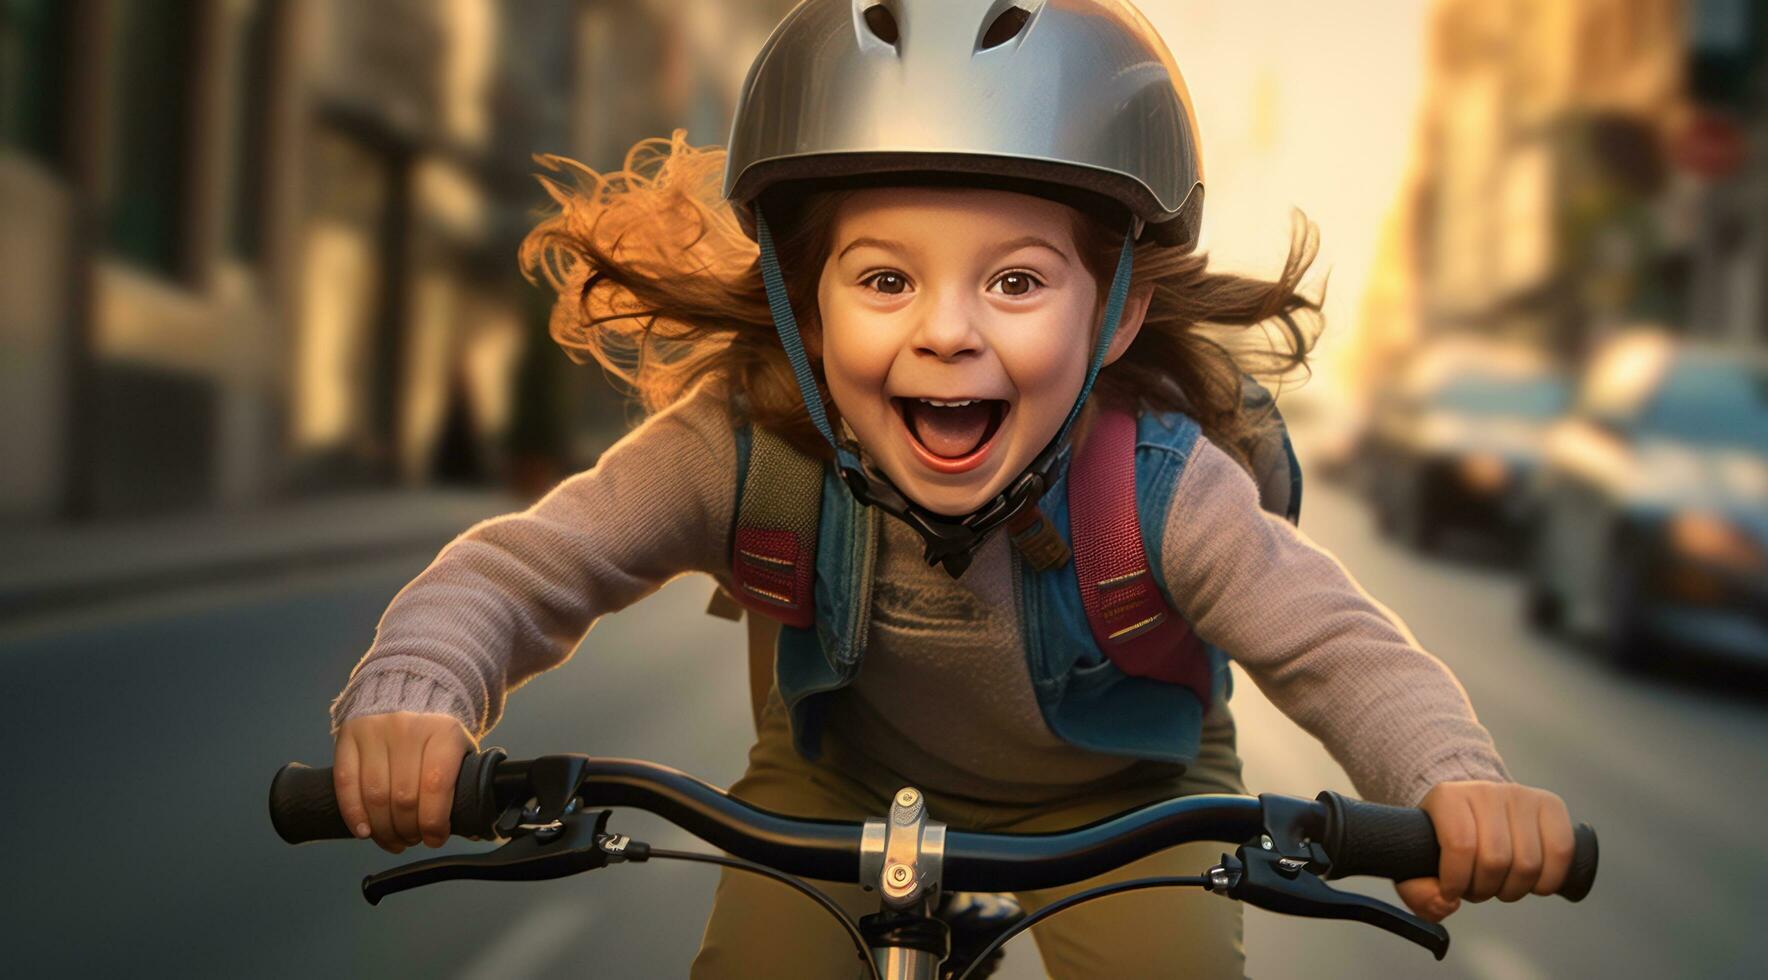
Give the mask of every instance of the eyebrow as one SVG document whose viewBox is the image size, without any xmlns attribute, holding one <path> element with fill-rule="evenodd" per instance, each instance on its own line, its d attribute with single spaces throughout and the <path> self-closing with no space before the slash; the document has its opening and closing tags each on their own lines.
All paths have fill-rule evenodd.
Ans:
<svg viewBox="0 0 1768 980">
<path fill-rule="evenodd" d="M 998 244 L 995 254 L 1003 255 L 1028 247 L 1038 247 L 1053 252 L 1066 263 L 1068 259 L 1067 253 L 1044 238 L 1033 235 L 1029 235 Z M 871 247 L 903 253 L 910 250 L 900 242 L 867 237 L 853 239 L 839 254 L 837 260 L 843 258 L 852 251 L 864 247 Z"/>
<path fill-rule="evenodd" d="M 1042 248 L 1054 253 L 1066 263 L 1069 257 L 1062 249 L 1045 239 L 1032 235 L 1027 235 L 1002 244 L 997 254 L 1003 255 L 1029 247 L 1035 247 Z"/>
<path fill-rule="evenodd" d="M 907 251 L 906 247 L 897 242 L 867 237 L 862 237 L 853 240 L 838 254 L 837 259 L 843 258 L 852 251 L 864 247 L 870 247 L 899 252 Z"/>
</svg>

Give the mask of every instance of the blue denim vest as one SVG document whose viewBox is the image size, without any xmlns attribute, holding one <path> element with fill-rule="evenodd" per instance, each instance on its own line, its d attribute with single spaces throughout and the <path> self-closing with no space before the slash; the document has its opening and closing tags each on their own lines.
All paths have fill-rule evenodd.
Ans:
<svg viewBox="0 0 1768 980">
<path fill-rule="evenodd" d="M 1027 664 L 1040 710 L 1053 733 L 1077 747 L 1102 753 L 1188 765 L 1196 758 L 1205 706 L 1184 686 L 1125 675 L 1097 647 L 1084 612 L 1073 561 L 1054 571 L 1040 572 L 1024 564 L 1016 550 L 1012 552 L 1014 585 L 1025 636 Z M 827 695 L 852 683 L 862 667 L 867 637 L 877 542 L 884 514 L 860 505 L 830 467 L 824 473 L 814 591 L 816 622 L 814 629 L 782 628 L 776 650 L 776 683 L 790 714 L 795 747 L 807 758 L 818 758 Z M 1153 573 L 1171 602 L 1160 555 L 1167 508 L 1201 430 L 1194 420 L 1179 413 L 1145 413 L 1139 418 L 1135 454 L 1136 495 L 1143 540 Z M 1070 540 L 1067 486 L 1070 451 L 1063 452 L 1040 508 L 1065 540 Z M 1209 647 L 1215 698 L 1229 694 L 1228 660 L 1221 650 Z M 747 431 L 738 436 L 740 472 L 747 472 Z"/>
</svg>

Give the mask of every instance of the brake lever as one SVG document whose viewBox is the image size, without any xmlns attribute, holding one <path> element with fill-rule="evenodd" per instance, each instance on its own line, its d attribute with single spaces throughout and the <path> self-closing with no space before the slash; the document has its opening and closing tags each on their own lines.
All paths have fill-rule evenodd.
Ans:
<svg viewBox="0 0 1768 980">
<path fill-rule="evenodd" d="M 1271 850 L 1248 845 L 1237 849 L 1234 856 L 1222 855 L 1221 864 L 1209 870 L 1207 889 L 1260 908 L 1287 915 L 1356 921 L 1386 930 L 1428 949 L 1440 962 L 1446 955 L 1451 939 L 1443 926 L 1423 920 L 1395 906 L 1364 895 L 1339 891 L 1325 884 L 1302 860 L 1287 858 Z"/>
<path fill-rule="evenodd" d="M 447 880 L 539 881 L 560 878 L 601 868 L 618 858 L 617 848 L 604 849 L 604 842 L 615 836 L 605 832 L 612 810 L 588 812 L 568 812 L 553 824 L 542 828 L 527 828 L 495 850 L 485 853 L 432 858 L 370 875 L 363 880 L 362 891 L 369 904 L 376 905 L 387 895 Z"/>
</svg>

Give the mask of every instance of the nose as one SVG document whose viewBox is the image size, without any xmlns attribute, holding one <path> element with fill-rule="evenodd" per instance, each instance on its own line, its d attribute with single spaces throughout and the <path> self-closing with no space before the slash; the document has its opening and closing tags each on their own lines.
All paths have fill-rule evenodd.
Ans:
<svg viewBox="0 0 1768 980">
<path fill-rule="evenodd" d="M 916 354 L 944 361 L 951 361 L 979 353 L 983 347 L 983 339 L 969 310 L 965 309 L 961 303 L 949 301 L 929 304 L 917 323 L 911 341 Z"/>
</svg>

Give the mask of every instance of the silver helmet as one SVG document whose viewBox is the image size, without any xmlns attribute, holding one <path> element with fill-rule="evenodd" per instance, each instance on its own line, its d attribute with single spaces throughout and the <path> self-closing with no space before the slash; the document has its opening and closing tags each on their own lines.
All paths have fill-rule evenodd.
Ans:
<svg viewBox="0 0 1768 980">
<path fill-rule="evenodd" d="M 746 232 L 755 237 L 754 204 L 768 189 L 787 182 L 909 174 L 981 178 L 1078 191 L 1119 203 L 1161 244 L 1188 247 L 1196 244 L 1203 204 L 1202 166 L 1195 116 L 1188 91 L 1170 52 L 1146 19 L 1123 0 L 803 0 L 776 29 L 750 69 L 735 115 L 723 188 Z"/>
</svg>

